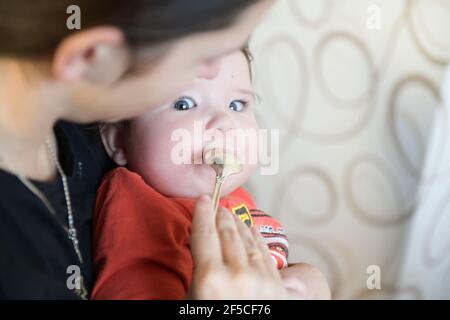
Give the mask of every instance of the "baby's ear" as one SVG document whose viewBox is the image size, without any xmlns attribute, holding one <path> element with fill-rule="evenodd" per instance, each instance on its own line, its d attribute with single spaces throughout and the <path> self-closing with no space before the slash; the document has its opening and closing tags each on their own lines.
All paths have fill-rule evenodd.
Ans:
<svg viewBox="0 0 450 320">
<path fill-rule="evenodd" d="M 125 127 L 124 123 L 107 123 L 101 125 L 100 130 L 102 141 L 107 152 L 109 156 L 117 165 L 121 166 L 125 166 L 127 163 L 126 153 L 124 141 L 125 131 Z"/>
</svg>

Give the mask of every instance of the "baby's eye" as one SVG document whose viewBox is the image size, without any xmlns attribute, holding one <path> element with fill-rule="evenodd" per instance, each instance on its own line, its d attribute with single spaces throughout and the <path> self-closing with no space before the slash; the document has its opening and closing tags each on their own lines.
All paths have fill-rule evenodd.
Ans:
<svg viewBox="0 0 450 320">
<path fill-rule="evenodd" d="M 236 100 L 232 101 L 229 107 L 230 109 L 234 111 L 239 112 L 243 111 L 247 104 L 246 102 L 239 100 Z"/>
<path fill-rule="evenodd" d="M 174 108 L 181 111 L 188 110 L 193 108 L 197 106 L 196 102 L 191 98 L 187 97 L 182 97 L 184 98 L 179 98 L 173 105 Z"/>
</svg>

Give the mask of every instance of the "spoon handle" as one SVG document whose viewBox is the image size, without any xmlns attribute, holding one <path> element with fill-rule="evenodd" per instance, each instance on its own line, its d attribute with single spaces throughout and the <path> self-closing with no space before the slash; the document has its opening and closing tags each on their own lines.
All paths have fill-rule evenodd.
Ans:
<svg viewBox="0 0 450 320">
<path fill-rule="evenodd" d="M 225 181 L 225 176 L 221 175 L 217 175 L 213 194 L 212 199 L 213 206 L 214 210 L 214 213 L 217 213 L 218 206 L 220 198 L 221 189 L 224 179 Z"/>
</svg>

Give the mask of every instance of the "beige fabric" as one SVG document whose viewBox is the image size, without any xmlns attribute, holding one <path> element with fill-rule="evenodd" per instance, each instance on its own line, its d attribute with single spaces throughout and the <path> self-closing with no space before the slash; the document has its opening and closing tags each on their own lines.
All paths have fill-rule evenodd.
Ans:
<svg viewBox="0 0 450 320">
<path fill-rule="evenodd" d="M 409 249 L 412 240 L 414 246 L 422 246 L 431 237 L 440 257 L 437 281 L 450 281 L 450 241 L 448 224 L 429 229 L 437 235 L 420 233 L 409 235 L 414 214 L 418 212 L 418 187 L 423 170 L 436 111 L 441 109 L 440 88 L 449 55 L 450 41 L 450 0 L 279 0 L 267 18 L 254 35 L 251 46 L 255 59 L 255 85 L 263 100 L 257 113 L 262 127 L 280 129 L 280 171 L 274 176 L 255 176 L 248 185 L 261 207 L 280 219 L 287 228 L 291 246 L 291 261 L 307 261 L 319 266 L 330 280 L 334 298 L 405 298 L 450 297 L 449 291 L 427 286 L 425 274 L 436 270 L 430 265 L 415 271 L 413 280 L 404 280 L 405 260 L 416 262 L 414 250 Z M 382 290 L 367 290 L 367 268 L 370 264 L 381 267 Z M 372 29 L 376 12 L 380 12 L 380 29 Z M 420 215 L 428 215 L 427 208 L 420 207 Z M 444 221 L 441 216 L 434 224 Z"/>
</svg>

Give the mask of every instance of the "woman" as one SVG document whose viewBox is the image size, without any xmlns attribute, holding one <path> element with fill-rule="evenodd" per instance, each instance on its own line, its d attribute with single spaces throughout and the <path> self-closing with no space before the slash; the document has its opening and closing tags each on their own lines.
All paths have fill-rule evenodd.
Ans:
<svg viewBox="0 0 450 320">
<path fill-rule="evenodd" d="M 271 5 L 271 0 L 213 0 L 201 2 L 142 0 L 116 1 L 64 0 L 14 1 L 0 0 L 0 188 L 2 195 L 0 202 L 0 298 L 88 298 L 92 281 L 90 224 L 94 198 L 100 179 L 111 166 L 94 133 L 74 123 L 85 124 L 101 121 L 113 121 L 136 116 L 148 108 L 163 104 L 184 88 L 198 74 L 214 77 L 218 69 L 221 56 L 243 46 L 254 27 Z M 196 266 L 191 298 L 271 298 L 288 297 L 289 292 L 272 266 L 265 248 L 257 235 L 249 232 L 222 210 L 214 217 L 208 197 L 202 197 L 198 203 L 192 229 L 192 248 Z M 319 272 L 305 265 L 297 265 L 305 271 L 304 287 L 326 296 L 328 290 Z M 67 8 L 74 3 L 81 9 L 81 31 L 71 31 L 66 26 Z M 72 276 L 83 281 L 71 282 Z"/>
</svg>

